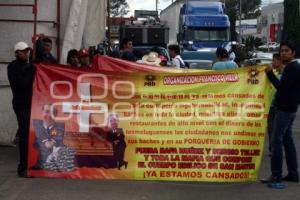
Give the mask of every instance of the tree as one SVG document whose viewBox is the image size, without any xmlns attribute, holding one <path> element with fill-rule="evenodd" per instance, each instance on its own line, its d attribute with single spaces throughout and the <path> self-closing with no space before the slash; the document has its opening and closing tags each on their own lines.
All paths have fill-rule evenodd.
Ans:
<svg viewBox="0 0 300 200">
<path fill-rule="evenodd" d="M 250 19 L 257 18 L 260 14 L 260 10 L 261 0 L 241 0 L 242 6 L 242 14 L 244 15 L 244 19 Z"/>
<path fill-rule="evenodd" d="M 255 37 L 251 35 L 252 36 L 248 36 L 245 40 L 245 44 L 246 50 L 247 52 L 252 51 L 256 49 L 261 45 L 263 44 L 262 40 L 259 38 Z"/>
<path fill-rule="evenodd" d="M 236 20 L 238 19 L 239 11 L 239 3 L 241 3 L 242 7 L 242 15 L 245 17 L 242 19 L 250 19 L 257 18 L 260 14 L 260 10 L 259 8 L 261 4 L 261 0 L 225 0 L 226 7 L 226 11 L 230 21 L 231 27 L 230 29 L 231 33 L 231 40 L 237 40 L 236 31 Z"/>
<path fill-rule="evenodd" d="M 230 33 L 231 39 L 232 41 L 236 41 L 237 40 L 236 29 L 237 12 L 236 4 L 236 0 L 227 0 L 226 3 L 226 11 L 229 18 L 230 24 Z"/>
<path fill-rule="evenodd" d="M 126 0 L 112 0 L 108 1 L 110 2 L 110 13 L 112 17 L 123 16 L 127 14 L 128 14 L 129 10 L 129 6 Z"/>
<path fill-rule="evenodd" d="M 297 55 L 299 55 L 300 53 L 299 44 L 300 46 L 300 17 L 299 4 L 299 0 L 284 0 L 284 19 L 283 38 L 281 39 L 286 40 L 290 40 L 296 43 L 297 49 Z"/>
</svg>

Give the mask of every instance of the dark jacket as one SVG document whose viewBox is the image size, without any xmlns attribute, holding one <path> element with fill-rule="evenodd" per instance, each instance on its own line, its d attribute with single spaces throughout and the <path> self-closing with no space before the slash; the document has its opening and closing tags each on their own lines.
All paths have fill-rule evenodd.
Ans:
<svg viewBox="0 0 300 200">
<path fill-rule="evenodd" d="M 280 80 L 276 77 L 272 71 L 268 72 L 267 75 L 270 80 L 274 86 L 277 90 L 275 97 L 274 104 L 279 110 L 287 112 L 293 112 L 291 113 L 297 112 L 297 108 L 300 101 L 300 64 L 296 61 L 294 61 L 288 64 L 287 64 L 282 74 L 282 76 Z"/>
<path fill-rule="evenodd" d="M 115 131 L 111 129 L 108 132 L 108 137 L 107 139 L 114 144 L 113 145 L 114 148 L 116 146 L 121 148 L 125 148 L 126 146 L 125 140 L 125 136 L 123 130 L 124 129 L 118 128 L 116 129 L 115 130 Z M 116 141 L 118 141 L 118 143 L 114 143 Z"/>
<path fill-rule="evenodd" d="M 59 147 L 64 146 L 63 140 L 64 138 L 65 127 L 64 123 L 55 123 L 47 129 L 43 126 L 43 121 L 41 120 L 33 120 L 33 125 L 36 137 L 36 142 L 35 147 L 39 150 L 40 156 L 38 160 L 38 165 L 41 167 L 46 161 L 48 156 L 52 153 L 52 149 L 47 149 L 44 143 L 48 141 L 52 141 L 56 144 L 54 144 L 55 147 Z"/>
<path fill-rule="evenodd" d="M 36 138 L 37 136 L 37 141 L 40 147 L 43 148 L 44 145 L 43 144 L 47 141 L 54 141 L 56 147 L 63 146 L 63 141 L 65 129 L 65 127 L 64 123 L 55 123 L 47 129 L 43 126 L 43 121 L 41 120 L 33 120 L 33 125 L 35 132 Z"/>
<path fill-rule="evenodd" d="M 43 43 L 42 39 L 38 39 L 36 43 L 36 57 L 34 62 L 37 63 L 43 63 L 52 64 L 56 64 L 58 63 L 56 59 L 51 53 L 47 54 L 46 54 L 42 51 L 44 51 L 44 41 Z"/>
<path fill-rule="evenodd" d="M 34 66 L 30 63 L 25 62 L 27 61 L 15 60 L 9 64 L 7 68 L 8 80 L 9 80 L 13 95 L 13 105 L 14 109 L 30 109 L 31 105 L 32 91 L 33 77 L 34 79 L 35 70 Z"/>
</svg>

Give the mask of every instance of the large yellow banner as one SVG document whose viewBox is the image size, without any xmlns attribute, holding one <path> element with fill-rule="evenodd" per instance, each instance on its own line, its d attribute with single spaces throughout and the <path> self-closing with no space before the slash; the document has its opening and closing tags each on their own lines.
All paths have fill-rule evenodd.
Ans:
<svg viewBox="0 0 300 200">
<path fill-rule="evenodd" d="M 65 72 L 59 75 L 66 76 L 63 82 L 56 80 L 56 76 L 51 77 L 52 83 L 39 84 L 38 88 L 34 88 L 33 102 L 37 108 L 32 114 L 31 138 L 32 148 L 30 163 L 35 164 L 39 158 L 39 150 L 34 147 L 34 142 L 37 135 L 34 122 L 41 117 L 39 106 L 43 107 L 46 102 L 51 102 L 51 108 L 56 110 L 55 121 L 64 124 L 64 134 L 63 145 L 75 153 L 75 166 L 67 171 L 51 170 L 47 159 L 43 165 L 43 169 L 39 171 L 30 170 L 32 176 L 48 176 L 74 178 L 96 178 L 119 179 L 194 181 L 225 182 L 239 182 L 256 180 L 260 168 L 266 128 L 267 115 L 269 110 L 271 95 L 271 87 L 265 75 L 263 68 L 254 67 L 228 71 L 213 71 L 173 74 L 139 73 L 135 74 L 123 73 L 75 73 L 74 77 Z M 38 73 L 36 81 L 40 80 L 53 69 L 40 67 Z M 59 92 L 67 89 L 75 93 Z M 45 91 L 51 91 L 51 95 L 45 95 Z"/>
</svg>

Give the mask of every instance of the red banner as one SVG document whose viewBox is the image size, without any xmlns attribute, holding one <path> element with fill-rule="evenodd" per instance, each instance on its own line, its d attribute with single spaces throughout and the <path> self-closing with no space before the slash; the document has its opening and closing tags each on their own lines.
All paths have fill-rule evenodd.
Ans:
<svg viewBox="0 0 300 200">
<path fill-rule="evenodd" d="M 103 56 L 95 58 L 93 65 L 90 69 L 83 69 L 64 66 L 38 65 L 33 87 L 29 150 L 29 175 L 36 177 L 50 177 L 88 179 L 123 179 L 228 182 L 252 181 L 256 179 L 259 171 L 264 141 L 267 114 L 270 102 L 270 93 L 271 89 L 263 68 L 244 68 L 236 70 L 214 71 L 199 72 L 143 65 Z"/>
</svg>

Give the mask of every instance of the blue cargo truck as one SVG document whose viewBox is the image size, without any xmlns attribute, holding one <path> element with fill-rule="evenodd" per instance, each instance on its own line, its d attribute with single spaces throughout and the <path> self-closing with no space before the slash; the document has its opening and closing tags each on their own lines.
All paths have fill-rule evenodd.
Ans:
<svg viewBox="0 0 300 200">
<path fill-rule="evenodd" d="M 170 30 L 169 33 L 169 44 L 173 43 L 177 43 L 185 50 L 200 50 L 209 49 L 214 50 L 218 47 L 223 47 L 230 51 L 232 47 L 232 42 L 230 42 L 230 22 L 228 17 L 225 13 L 225 5 L 220 1 L 213 0 L 215 1 L 188 0 L 180 0 L 175 2 L 171 5 L 161 12 L 161 21 L 165 22 L 168 26 Z"/>
</svg>

